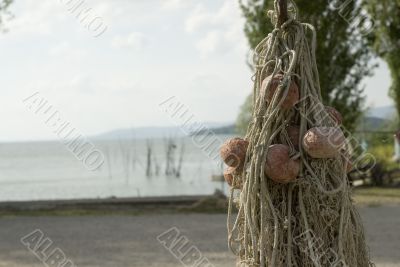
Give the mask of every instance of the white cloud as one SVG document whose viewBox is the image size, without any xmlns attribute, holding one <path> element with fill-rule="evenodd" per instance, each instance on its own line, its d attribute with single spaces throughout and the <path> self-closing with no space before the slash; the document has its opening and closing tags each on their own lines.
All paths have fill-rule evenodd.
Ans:
<svg viewBox="0 0 400 267">
<path fill-rule="evenodd" d="M 250 75 L 244 62 L 244 54 L 227 58 L 217 56 L 212 60 L 197 61 L 200 55 L 206 55 L 223 51 L 232 40 L 226 37 L 229 30 L 228 23 L 218 19 L 212 19 L 214 24 L 207 24 L 202 19 L 194 27 L 196 33 L 188 35 L 183 28 L 188 15 L 194 10 L 187 7 L 196 7 L 196 2 L 172 0 L 169 4 L 170 10 L 163 6 L 164 0 L 157 1 L 155 7 L 153 1 L 139 1 L 121 0 L 116 3 L 112 0 L 103 0 L 98 2 L 87 0 L 88 5 L 110 22 L 110 31 L 101 38 L 91 38 L 74 17 L 59 2 L 46 1 L 39 3 L 34 0 L 26 0 L 26 4 L 16 1 L 14 5 L 16 20 L 9 33 L 1 36 L 0 51 L 3 61 L 7 62 L 0 70 L 4 74 L 0 78 L 0 83 L 5 88 L 1 102 L 5 112 L 0 117 L 6 130 L 1 139 L 33 139 L 54 138 L 48 129 L 37 123 L 15 125 L 16 118 L 21 118 L 10 114 L 21 114 L 22 121 L 33 119 L 30 113 L 25 110 L 20 100 L 35 91 L 40 91 L 69 120 L 85 134 L 93 134 L 117 128 L 128 127 L 133 124 L 138 126 L 153 125 L 168 125 L 165 115 L 158 108 L 158 103 L 165 98 L 175 95 L 185 101 L 202 120 L 233 121 L 237 108 L 248 91 L 238 89 L 245 88 Z M 228 90 L 231 94 L 230 103 L 219 103 L 219 115 L 208 107 L 219 102 Z M 215 4 L 203 2 L 205 14 L 215 17 L 221 6 L 215 12 Z M 39 30 L 35 28 L 35 24 L 43 22 L 43 29 Z M 212 78 L 216 73 L 223 78 Z M 132 53 L 132 50 L 140 50 L 140 53 Z"/>
<path fill-rule="evenodd" d="M 182 100 L 201 121 L 234 121 L 240 106 L 251 90 L 251 73 L 245 62 L 247 42 L 243 32 L 244 23 L 236 0 L 210 0 L 204 1 L 172 0 L 135 1 L 129 0 L 85 0 L 90 7 L 105 20 L 110 27 L 108 32 L 100 38 L 93 38 L 59 1 L 16 0 L 11 9 L 16 18 L 8 24 L 9 33 L 1 35 L 0 57 L 5 64 L 0 65 L 0 83 L 3 89 L 0 101 L 3 111 L 0 116 L 3 125 L 2 140 L 16 140 L 54 138 L 53 133 L 40 122 L 34 121 L 34 115 L 27 110 L 20 100 L 39 90 L 66 118 L 87 135 L 130 126 L 168 125 L 169 121 L 158 107 L 158 103 L 173 95 Z M 384 106 L 388 97 L 377 98 L 375 90 L 369 90 L 369 100 Z M 377 80 L 379 84 L 390 79 L 385 68 L 384 76 Z M 375 88 L 373 82 L 368 81 L 367 88 Z M 131 53 L 138 49 L 141 53 Z M 202 56 L 207 60 L 198 60 Z"/>
<path fill-rule="evenodd" d="M 185 22 L 185 31 L 190 34 L 194 35 L 194 33 L 201 36 L 197 41 L 195 45 L 203 57 L 216 52 L 226 52 L 230 50 L 238 51 L 242 55 L 246 53 L 247 46 L 243 30 L 244 21 L 240 13 L 240 9 L 238 4 L 232 4 L 232 0 L 225 0 L 217 11 L 212 11 L 205 8 L 202 4 L 198 4 L 193 12 L 189 14 Z"/>
<path fill-rule="evenodd" d="M 187 4 L 187 0 L 163 0 L 162 7 L 166 9 L 174 10 L 184 8 Z"/>
<path fill-rule="evenodd" d="M 54 28 L 58 21 L 63 20 L 65 16 L 60 11 L 57 6 L 57 2 L 47 1 L 42 1 L 44 2 L 39 4 L 34 0 L 25 0 L 22 5 L 17 1 L 11 6 L 11 13 L 15 14 L 14 18 L 9 21 L 6 26 L 9 30 L 11 35 L 17 35 L 19 36 L 28 34 L 33 35 L 37 34 L 42 35 L 47 35 L 51 34 L 54 30 Z"/>
<path fill-rule="evenodd" d="M 57 44 L 54 46 L 49 50 L 49 54 L 52 56 L 57 56 L 64 53 L 70 49 L 70 47 L 69 43 L 65 42 L 60 42 L 62 43 Z"/>
<path fill-rule="evenodd" d="M 73 64 L 73 62 L 81 62 L 86 59 L 88 55 L 88 51 L 85 49 L 81 47 L 77 47 L 68 42 L 64 41 L 63 41 L 52 46 L 48 51 L 48 55 L 51 57 L 61 61 L 65 64 L 68 62 Z"/>
<path fill-rule="evenodd" d="M 185 28 L 186 32 L 191 33 L 195 32 L 197 30 L 203 26 L 204 26 L 211 23 L 215 20 L 213 14 L 208 13 L 207 11 L 202 4 L 198 4 L 195 9 L 188 17 L 185 23 Z"/>
<path fill-rule="evenodd" d="M 120 35 L 115 37 L 112 41 L 112 46 L 115 48 L 129 48 L 140 51 L 141 50 L 146 46 L 147 42 L 147 40 L 143 33 L 139 32 L 133 32 L 129 34 L 124 36 Z"/>
<path fill-rule="evenodd" d="M 206 56 L 208 54 L 216 52 L 221 45 L 222 43 L 222 38 L 219 32 L 217 31 L 211 31 L 202 39 L 197 42 L 196 47 L 200 52 L 202 56 Z"/>
<path fill-rule="evenodd" d="M 232 25 L 232 24 L 236 24 L 238 20 L 241 21 L 241 16 L 238 4 L 236 3 L 232 3 L 232 0 L 225 0 L 220 8 L 215 12 L 211 11 L 203 6 L 202 4 L 198 4 L 195 9 L 188 17 L 185 23 L 185 30 L 189 33 L 212 27 L 228 27 Z"/>
</svg>

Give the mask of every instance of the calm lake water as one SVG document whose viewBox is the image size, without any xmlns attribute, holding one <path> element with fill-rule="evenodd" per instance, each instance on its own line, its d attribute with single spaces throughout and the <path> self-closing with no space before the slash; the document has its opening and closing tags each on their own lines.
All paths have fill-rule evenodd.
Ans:
<svg viewBox="0 0 400 267">
<path fill-rule="evenodd" d="M 1 144 L 0 155 L 0 201 L 94 198 L 151 196 L 195 195 L 202 194 L 211 194 L 217 189 L 227 189 L 223 183 L 211 181 L 211 175 L 218 175 L 222 173 L 222 167 L 220 163 L 212 159 L 188 137 L 172 139 L 171 151 L 168 155 L 168 141 L 164 139 L 156 139 L 149 141 L 145 140 L 101 141 L 93 142 L 96 146 L 105 156 L 106 160 L 100 168 L 94 171 L 89 170 L 60 142 L 5 143 Z M 172 174 L 166 175 L 167 165 L 169 165 L 169 170 L 178 169 L 181 156 L 182 155 L 180 178 Z M 151 168 L 147 168 L 149 146 L 151 150 Z M 229 136 L 217 136 L 220 141 L 226 140 Z M 149 169 L 151 175 L 145 175 Z"/>
</svg>

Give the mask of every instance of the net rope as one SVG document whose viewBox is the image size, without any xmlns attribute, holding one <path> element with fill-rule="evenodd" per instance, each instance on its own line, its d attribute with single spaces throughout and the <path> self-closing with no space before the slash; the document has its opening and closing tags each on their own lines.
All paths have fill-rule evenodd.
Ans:
<svg viewBox="0 0 400 267">
<path fill-rule="evenodd" d="M 249 143 L 243 174 L 243 187 L 240 192 L 232 189 L 230 195 L 228 218 L 228 234 L 229 246 L 238 259 L 237 266 L 262 267 L 294 266 L 298 267 L 319 266 L 340 266 L 361 267 L 374 266 L 370 261 L 360 217 L 352 202 L 350 185 L 347 180 L 347 162 L 342 156 L 332 159 L 315 159 L 308 157 L 302 147 L 295 149 L 286 130 L 286 125 L 293 122 L 300 125 L 300 137 L 304 136 L 308 129 L 318 126 L 335 127 L 327 112 L 312 108 L 322 104 L 321 90 L 316 60 L 316 31 L 312 25 L 298 21 L 298 10 L 294 2 L 290 0 L 289 19 L 283 24 L 278 26 L 278 2 L 274 1 L 275 10 L 267 12 L 276 28 L 255 48 L 253 60 L 255 73 L 253 79 L 254 83 L 252 120 L 248 128 L 245 138 Z M 288 184 L 279 184 L 265 176 L 265 165 L 269 146 L 273 144 L 283 144 L 289 146 L 291 157 L 301 159 L 301 168 L 299 178 Z M 281 73 L 284 77 L 270 102 L 266 102 L 265 90 L 261 90 L 263 80 L 267 77 Z M 279 108 L 288 92 L 291 81 L 295 81 L 300 89 L 300 100 L 294 109 L 286 110 Z M 234 204 L 237 208 L 237 215 L 232 212 Z"/>
</svg>

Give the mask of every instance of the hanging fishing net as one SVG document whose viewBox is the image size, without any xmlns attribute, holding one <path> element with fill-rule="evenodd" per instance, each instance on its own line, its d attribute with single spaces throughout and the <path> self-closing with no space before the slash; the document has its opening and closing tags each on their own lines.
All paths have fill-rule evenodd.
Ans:
<svg viewBox="0 0 400 267">
<path fill-rule="evenodd" d="M 351 166 L 349 159 L 350 147 L 340 127 L 341 115 L 333 108 L 322 105 L 321 90 L 316 62 L 316 31 L 312 25 L 298 21 L 298 11 L 294 2 L 290 0 L 289 17 L 282 25 L 278 25 L 279 7 L 275 0 L 275 10 L 268 13 L 275 28 L 255 49 L 254 58 L 254 94 L 252 119 L 244 139 L 235 138 L 225 143 L 221 150 L 222 159 L 230 166 L 224 173 L 228 183 L 232 186 L 228 218 L 229 246 L 237 256 L 237 266 L 259 266 L 263 267 L 294 266 L 302 267 L 313 266 L 339 266 L 362 267 L 373 266 L 369 259 L 360 217 L 352 203 L 350 186 L 347 179 L 347 173 Z M 231 211 L 236 204 L 237 214 Z"/>
</svg>

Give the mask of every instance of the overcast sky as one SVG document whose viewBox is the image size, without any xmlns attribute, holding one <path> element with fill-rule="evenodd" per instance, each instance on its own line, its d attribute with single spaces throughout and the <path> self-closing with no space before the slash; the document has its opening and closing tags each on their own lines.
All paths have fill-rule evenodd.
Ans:
<svg viewBox="0 0 400 267">
<path fill-rule="evenodd" d="M 57 139 L 41 117 L 33 113 L 22 100 L 38 91 L 61 115 L 63 119 L 87 136 L 119 128 L 147 126 L 167 126 L 172 124 L 166 114 L 159 109 L 159 103 L 172 96 L 179 98 L 200 121 L 215 122 L 233 122 L 241 104 L 251 89 L 251 73 L 245 62 L 248 48 L 243 32 L 243 22 L 236 0 L 85 0 L 84 5 L 91 9 L 90 16 L 100 16 L 106 31 L 95 39 L 94 32 L 87 29 L 68 8 L 64 0 L 16 0 L 11 9 L 15 18 L 7 23 L 8 33 L 0 35 L 0 43 L 1 129 L 0 141 Z M 390 82 L 387 68 L 382 63 L 374 78 L 366 80 L 367 105 L 376 107 L 392 105 L 387 93 Z"/>
</svg>

